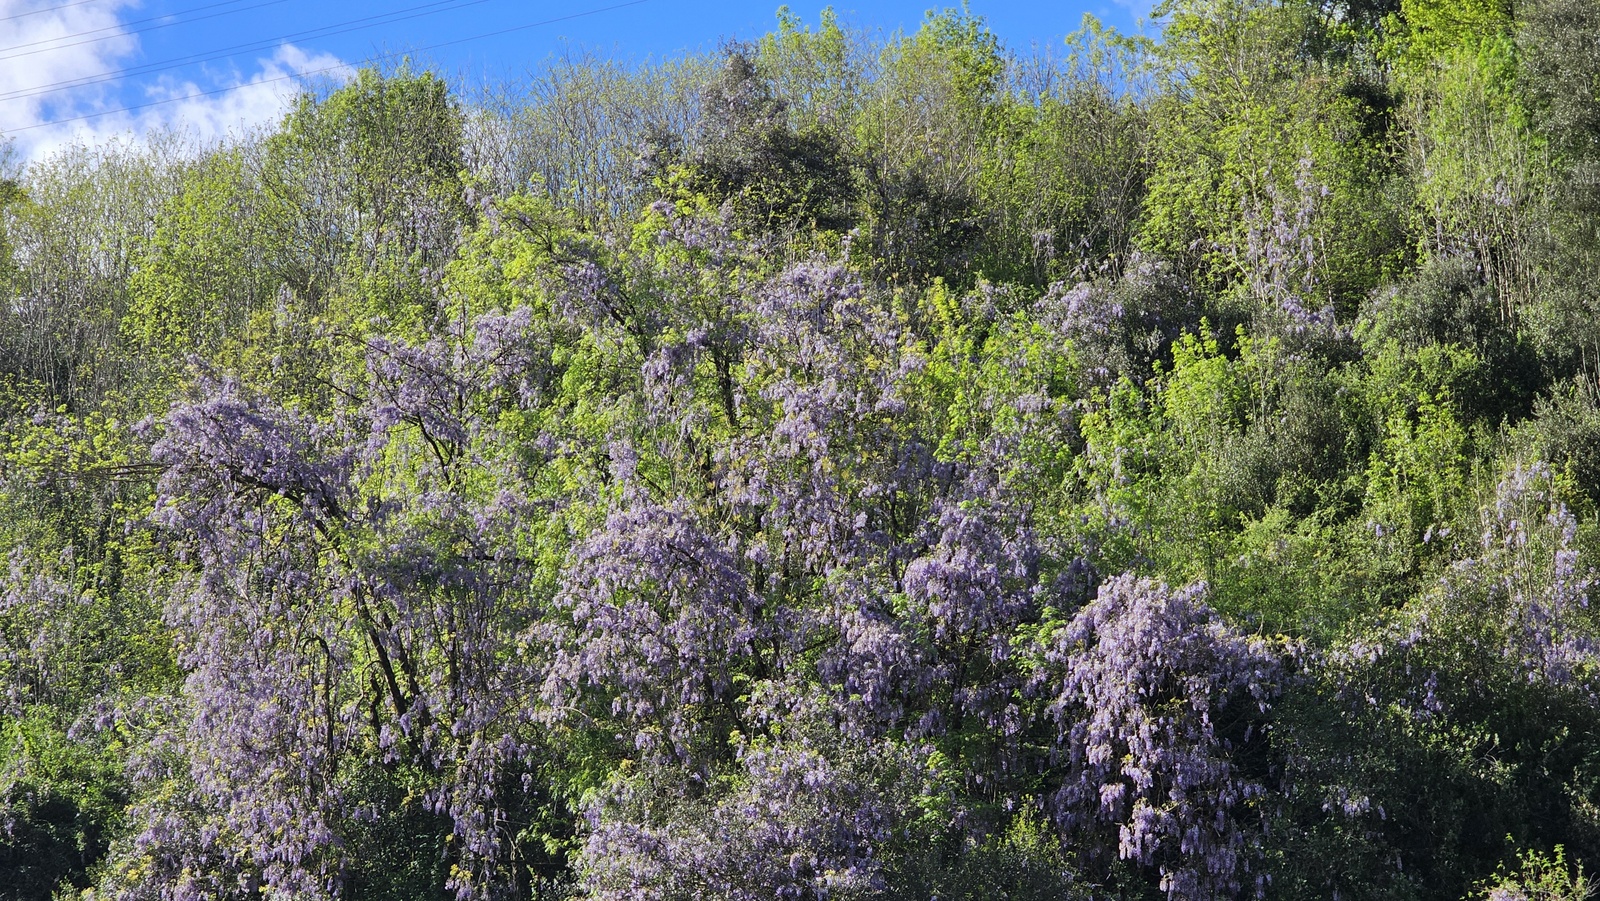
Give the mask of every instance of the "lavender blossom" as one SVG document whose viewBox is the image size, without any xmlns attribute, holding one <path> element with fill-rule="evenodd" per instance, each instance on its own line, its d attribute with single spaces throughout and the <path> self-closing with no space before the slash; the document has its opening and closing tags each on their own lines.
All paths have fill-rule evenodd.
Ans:
<svg viewBox="0 0 1600 901">
<path fill-rule="evenodd" d="M 1102 583 L 1097 598 L 1052 636 L 1036 689 L 1044 694 L 1057 729 L 1056 761 L 1062 772 L 1062 783 L 1047 799 L 1048 810 L 1065 835 L 1092 857 L 1116 856 L 1159 871 L 1162 890 L 1175 901 L 1237 894 L 1246 886 L 1259 836 L 1252 809 L 1266 796 L 1266 788 L 1239 771 L 1232 757 L 1249 735 L 1232 725 L 1265 713 L 1281 687 L 1282 667 L 1271 650 L 1224 625 L 1201 601 L 1203 585 L 1175 592 L 1160 584 L 1124 575 Z"/>
</svg>

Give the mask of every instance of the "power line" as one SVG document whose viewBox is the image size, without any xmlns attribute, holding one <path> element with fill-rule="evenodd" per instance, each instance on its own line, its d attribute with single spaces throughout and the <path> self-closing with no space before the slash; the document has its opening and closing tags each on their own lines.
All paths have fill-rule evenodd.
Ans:
<svg viewBox="0 0 1600 901">
<path fill-rule="evenodd" d="M 61 10 L 87 4 L 98 0 L 74 0 L 76 1 L 18 13 L 0 18 L 0 22 L 11 21 L 45 13 L 57 12 Z"/>
<path fill-rule="evenodd" d="M 385 54 L 378 58 L 390 58 L 433 50 L 517 32 L 643 4 L 652 0 L 630 0 L 626 2 L 589 10 L 421 47 L 401 53 Z M 196 92 L 188 95 L 124 107 L 11 129 L 5 134 L 12 134 L 85 121 L 111 115 L 130 112 L 222 94 L 250 85 L 237 85 L 228 87 Z M 349 67 L 342 64 L 262 80 L 248 84 L 259 85 L 292 80 L 335 71 Z"/>
<path fill-rule="evenodd" d="M 104 73 L 0 93 L 0 100 L 22 100 L 136 76 L 168 71 L 190 65 L 224 59 L 235 54 L 266 49 L 284 42 L 333 36 L 444 12 L 448 12 L 490 1 L 486 0 L 433 0 L 427 3 L 322 26 L 307 30 L 261 39 L 182 57 L 177 57 Z"/>
<path fill-rule="evenodd" d="M 162 16 L 150 17 L 91 30 L 39 40 L 0 49 L 0 61 L 19 58 L 60 49 L 105 41 L 209 19 L 281 3 L 288 0 L 264 0 L 251 5 L 187 19 L 171 20 L 173 17 L 236 4 L 243 0 L 221 0 L 217 2 Z M 87 39 L 66 43 L 54 43 L 69 38 L 83 37 Z M 145 24 L 151 22 L 158 23 L 147 28 L 129 28 L 129 26 Z M 40 48 L 21 53 L 9 53 L 12 51 L 32 47 Z M 85 36 L 99 34 L 105 32 L 117 32 L 91 38 Z M 53 44 L 48 47 L 38 47 L 43 44 Z"/>
</svg>

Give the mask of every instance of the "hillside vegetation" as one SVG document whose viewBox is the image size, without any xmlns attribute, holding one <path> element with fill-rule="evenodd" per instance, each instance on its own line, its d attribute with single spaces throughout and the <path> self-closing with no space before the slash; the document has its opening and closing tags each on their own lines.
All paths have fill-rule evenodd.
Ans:
<svg viewBox="0 0 1600 901">
<path fill-rule="evenodd" d="M 150 899 L 1317 899 L 1579 901 L 1600 858 L 1600 357 L 1600 6 L 1593 0 L 1167 0 L 1158 39 L 1121 36 L 1090 21 L 1061 48 L 1007 49 L 968 11 L 931 14 L 916 33 L 883 39 L 780 11 L 776 30 L 756 42 L 638 67 L 574 51 L 519 83 L 468 92 L 415 68 L 375 72 L 306 96 L 267 131 L 202 148 L 175 137 L 70 148 L 11 172 L 0 205 L 0 899 Z"/>
</svg>

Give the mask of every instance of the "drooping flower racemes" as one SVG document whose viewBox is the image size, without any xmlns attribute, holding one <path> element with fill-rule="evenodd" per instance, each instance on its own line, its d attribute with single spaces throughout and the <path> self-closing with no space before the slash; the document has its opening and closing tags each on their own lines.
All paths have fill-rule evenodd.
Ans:
<svg viewBox="0 0 1600 901">
<path fill-rule="evenodd" d="M 1245 744 L 1263 739 L 1253 728 L 1281 689 L 1286 674 L 1279 656 L 1262 642 L 1234 631 L 1203 603 L 1204 585 L 1175 591 L 1157 582 L 1124 575 L 1103 582 L 1095 599 L 1051 635 L 1036 685 L 1056 726 L 1055 762 L 1061 780 L 1045 804 L 1069 840 L 1102 866 L 1113 856 L 1158 870 L 1161 887 L 1173 901 L 1235 896 L 1252 887 L 1252 852 L 1259 835 L 1267 787 L 1237 761 Z"/>
<path fill-rule="evenodd" d="M 337 896 L 352 877 L 352 839 L 375 817 L 395 814 L 367 795 L 375 773 L 421 773 L 420 806 L 450 833 L 450 883 L 462 898 L 492 893 L 507 877 L 501 863 L 516 837 L 504 824 L 526 792 L 515 787 L 534 755 L 535 654 L 527 643 L 534 567 L 525 553 L 526 524 L 537 506 L 527 482 L 529 459 L 503 431 L 503 413 L 529 403 L 549 381 L 531 344 L 526 313 L 484 315 L 419 344 L 384 338 L 368 343 L 367 382 L 321 419 L 286 408 L 226 380 L 202 379 L 195 400 L 175 406 L 151 452 L 163 469 L 155 517 L 192 571 L 166 613 L 181 642 L 189 722 L 172 741 L 183 747 L 189 771 L 174 774 L 192 807 L 208 811 L 210 843 L 163 838 L 166 816 L 152 807 L 140 851 L 148 881 L 176 886 L 178 872 L 208 873 L 227 882 L 310 897 Z"/>
</svg>

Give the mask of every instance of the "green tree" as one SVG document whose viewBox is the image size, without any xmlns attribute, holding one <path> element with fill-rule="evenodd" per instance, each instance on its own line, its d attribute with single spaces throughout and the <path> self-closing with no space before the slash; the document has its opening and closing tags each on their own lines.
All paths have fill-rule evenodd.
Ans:
<svg viewBox="0 0 1600 901">
<path fill-rule="evenodd" d="M 1160 97 L 1152 109 L 1152 173 L 1141 241 L 1145 248 L 1183 261 L 1209 289 L 1241 302 L 1247 314 L 1295 322 L 1326 307 L 1348 317 L 1361 298 L 1398 264 L 1405 251 L 1391 194 L 1393 170 L 1385 150 L 1387 87 L 1372 74 L 1326 48 L 1332 39 L 1318 8 L 1304 3 L 1267 3 L 1254 0 L 1199 0 L 1165 4 Z"/>
<path fill-rule="evenodd" d="M 464 170 L 461 112 L 441 77 L 404 69 L 388 76 L 363 68 L 350 83 L 325 97 L 303 94 L 278 131 L 266 140 L 253 172 L 266 196 L 263 213 L 275 273 L 294 293 L 309 315 L 321 315 L 335 290 L 345 286 L 346 266 L 358 285 L 362 276 L 393 274 L 391 262 L 399 261 L 416 269 L 438 271 L 449 261 L 467 214 L 460 178 Z M 426 299 L 413 294 L 405 299 L 426 305 Z M 405 311 L 381 308 L 373 313 L 398 314 Z"/>
</svg>

